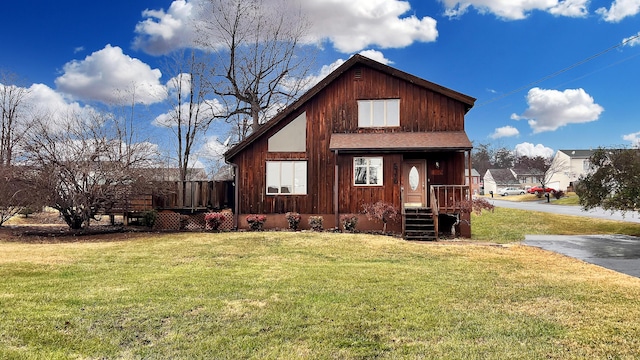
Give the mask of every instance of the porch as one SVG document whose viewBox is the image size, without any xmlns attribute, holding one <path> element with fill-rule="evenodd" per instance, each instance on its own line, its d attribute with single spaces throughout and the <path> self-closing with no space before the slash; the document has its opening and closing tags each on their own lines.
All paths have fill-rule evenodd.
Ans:
<svg viewBox="0 0 640 360">
<path fill-rule="evenodd" d="M 467 185 L 431 185 L 428 192 L 429 200 L 426 206 L 416 206 L 416 204 L 406 202 L 404 186 L 401 189 L 401 202 L 403 205 L 401 210 L 402 220 L 402 235 L 404 239 L 409 240 L 436 241 L 439 239 L 439 233 L 443 230 L 440 226 L 452 226 L 459 225 L 460 229 L 461 235 L 465 237 L 470 237 L 470 223 L 468 207 L 470 206 L 470 187 Z M 445 218 L 450 219 L 447 223 L 442 223 Z"/>
</svg>

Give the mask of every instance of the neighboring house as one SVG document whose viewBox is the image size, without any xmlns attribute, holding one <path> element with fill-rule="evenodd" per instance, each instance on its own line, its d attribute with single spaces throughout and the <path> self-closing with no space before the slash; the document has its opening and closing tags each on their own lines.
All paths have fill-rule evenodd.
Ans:
<svg viewBox="0 0 640 360">
<path fill-rule="evenodd" d="M 516 168 L 510 169 L 510 170 L 516 178 L 519 184 L 518 187 L 525 189 L 536 186 L 540 186 L 541 182 L 544 178 L 544 173 L 540 170 L 536 169 Z"/>
<path fill-rule="evenodd" d="M 482 178 L 478 171 L 474 168 L 472 168 L 471 171 L 471 191 L 473 195 L 480 195 L 483 188 L 483 183 Z M 466 168 L 464 173 L 465 181 L 465 185 L 469 185 L 469 181 L 468 168 Z"/>
<path fill-rule="evenodd" d="M 489 195 L 490 193 L 497 194 L 499 189 L 510 187 L 522 187 L 519 181 L 514 172 L 510 169 L 488 169 L 485 174 L 483 178 L 484 182 L 484 187 L 485 195 Z"/>
<path fill-rule="evenodd" d="M 592 150 L 558 150 L 553 159 L 550 169 L 555 172 L 550 177 L 549 186 L 566 192 L 568 188 L 583 175 L 586 175 L 590 169 L 590 164 L 589 159 L 594 151 Z"/>
<path fill-rule="evenodd" d="M 284 212 L 297 212 L 303 215 L 302 225 L 306 225 L 306 219 L 312 215 L 323 216 L 325 228 L 338 227 L 340 214 L 362 214 L 363 205 L 381 201 L 392 204 L 400 213 L 420 213 L 414 217 L 427 217 L 437 226 L 440 213 L 447 213 L 462 217 L 462 200 L 469 199 L 469 187 L 464 184 L 465 155 L 469 158 L 472 145 L 464 130 L 464 117 L 474 104 L 475 99 L 356 54 L 290 105 L 225 154 L 226 161 L 236 167 L 236 225 L 246 228 L 245 217 L 249 214 L 268 214 L 267 227 L 286 227 Z M 412 215 L 388 226 L 395 231 L 401 231 L 406 238 L 414 238 L 414 228 L 406 222 Z M 469 221 L 460 225 L 460 230 L 470 237 Z M 358 230 L 368 226 L 365 218 L 361 215 Z"/>
</svg>

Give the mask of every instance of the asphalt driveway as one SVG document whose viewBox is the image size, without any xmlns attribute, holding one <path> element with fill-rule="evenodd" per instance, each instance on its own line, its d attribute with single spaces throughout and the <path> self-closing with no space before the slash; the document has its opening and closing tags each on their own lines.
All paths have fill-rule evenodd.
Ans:
<svg viewBox="0 0 640 360">
<path fill-rule="evenodd" d="M 632 276 L 640 278 L 640 238 L 626 235 L 526 235 L 523 244 L 536 247 L 566 255 L 572 257 L 619 272 Z"/>
</svg>

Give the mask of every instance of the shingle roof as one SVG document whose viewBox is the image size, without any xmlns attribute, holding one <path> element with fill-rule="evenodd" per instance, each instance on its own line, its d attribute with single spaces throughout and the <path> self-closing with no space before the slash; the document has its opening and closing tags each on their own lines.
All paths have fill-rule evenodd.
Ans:
<svg viewBox="0 0 640 360">
<path fill-rule="evenodd" d="M 471 149 L 472 145 L 465 132 L 421 132 L 409 133 L 405 132 L 385 133 L 332 133 L 329 148 L 332 150 L 358 150 L 362 151 L 367 150 L 421 150 L 428 149 L 432 150 Z"/>
<path fill-rule="evenodd" d="M 519 182 L 509 169 L 490 169 L 486 171 L 489 172 L 496 184 L 516 184 Z"/>
</svg>

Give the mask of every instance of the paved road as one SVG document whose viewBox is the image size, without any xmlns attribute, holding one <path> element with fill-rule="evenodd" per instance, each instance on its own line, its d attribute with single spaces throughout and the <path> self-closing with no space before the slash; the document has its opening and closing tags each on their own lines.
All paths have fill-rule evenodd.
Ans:
<svg viewBox="0 0 640 360">
<path fill-rule="evenodd" d="M 569 236 L 553 235 L 526 235 L 525 240 L 523 244 L 536 247 L 566 255 L 572 257 L 622 273 L 636 277 L 640 277 L 640 238 L 626 235 L 573 235 Z"/>
<path fill-rule="evenodd" d="M 612 212 L 599 208 L 594 209 L 584 212 L 580 206 L 554 205 L 545 201 L 525 202 L 519 202 L 504 200 L 497 198 L 487 198 L 488 201 L 496 206 L 501 207 L 554 213 L 564 215 L 582 216 L 596 218 L 625 221 L 640 223 L 640 215 L 637 213 L 628 213 L 624 215 L 620 212 Z"/>
</svg>

